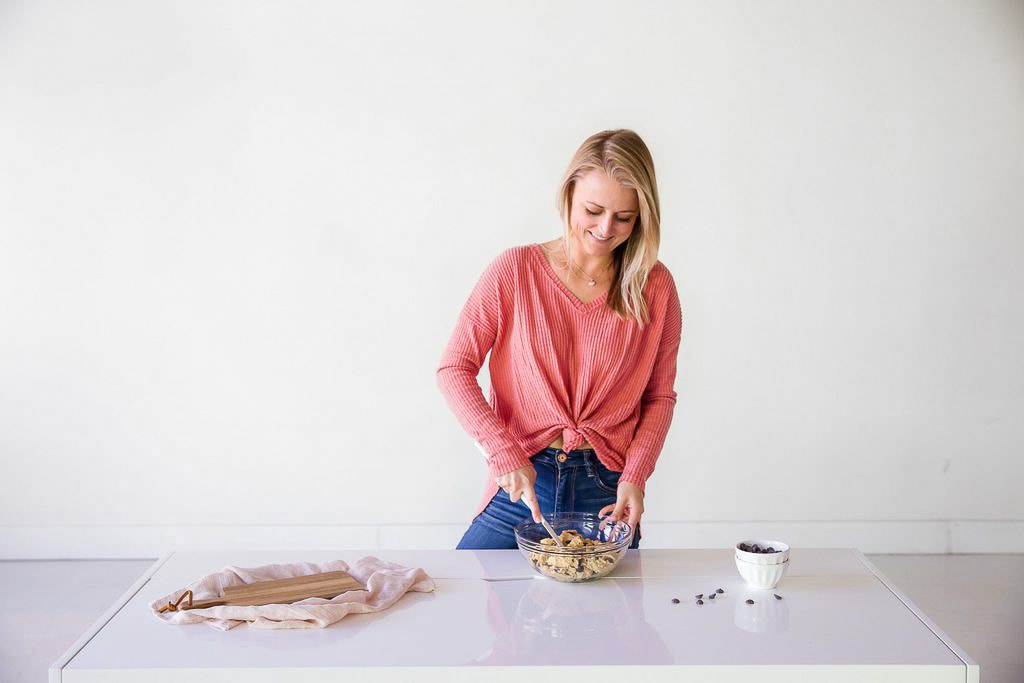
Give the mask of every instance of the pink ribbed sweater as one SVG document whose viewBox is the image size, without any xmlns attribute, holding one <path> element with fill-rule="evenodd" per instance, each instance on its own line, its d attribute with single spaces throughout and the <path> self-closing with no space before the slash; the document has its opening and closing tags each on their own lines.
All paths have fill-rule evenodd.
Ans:
<svg viewBox="0 0 1024 683">
<path fill-rule="evenodd" d="M 619 319 L 606 305 L 606 294 L 584 305 L 565 287 L 551 267 L 538 244 L 508 248 L 494 260 L 479 279 L 461 313 L 437 371 L 439 387 L 463 428 L 480 444 L 488 456 L 489 479 L 479 513 L 499 489 L 493 478 L 530 464 L 530 457 L 562 435 L 566 452 L 588 441 L 605 467 L 622 473 L 619 482 L 630 482 L 642 488 L 653 471 L 672 418 L 677 393 L 673 389 L 681 330 L 681 311 L 673 279 L 667 268 L 659 261 L 650 274 L 644 292 L 651 320 L 645 327 Z M 490 403 L 486 401 L 476 377 L 489 351 Z"/>
</svg>

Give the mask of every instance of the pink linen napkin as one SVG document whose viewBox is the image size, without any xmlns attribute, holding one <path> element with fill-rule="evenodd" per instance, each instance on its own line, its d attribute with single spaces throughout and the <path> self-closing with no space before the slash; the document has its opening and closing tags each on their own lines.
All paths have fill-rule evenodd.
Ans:
<svg viewBox="0 0 1024 683">
<path fill-rule="evenodd" d="M 351 566 L 340 560 L 316 563 L 275 564 L 252 568 L 242 568 L 229 565 L 218 572 L 206 576 L 173 593 L 148 603 L 151 611 L 158 619 L 171 624 L 205 623 L 212 628 L 225 631 L 247 621 L 252 628 L 269 629 L 306 628 L 323 628 L 340 620 L 349 614 L 379 611 L 390 607 L 408 591 L 431 592 L 435 590 L 434 580 L 420 568 L 409 568 L 368 556 L 358 560 Z M 223 588 L 261 581 L 294 577 L 329 571 L 345 571 L 365 585 L 367 591 L 349 591 L 331 599 L 311 598 L 290 604 L 251 606 L 219 606 L 193 610 L 158 612 L 159 608 L 176 601 L 187 590 L 192 590 L 195 601 L 220 597 Z"/>
</svg>

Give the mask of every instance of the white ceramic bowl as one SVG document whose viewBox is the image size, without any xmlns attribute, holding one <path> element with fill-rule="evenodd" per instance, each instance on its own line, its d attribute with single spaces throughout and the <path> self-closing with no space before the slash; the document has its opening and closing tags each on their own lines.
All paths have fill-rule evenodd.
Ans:
<svg viewBox="0 0 1024 683">
<path fill-rule="evenodd" d="M 777 564 L 756 564 L 747 562 L 736 556 L 735 563 L 740 575 L 750 587 L 763 590 L 775 588 L 785 573 L 788 566 L 788 560 Z"/>
<path fill-rule="evenodd" d="M 747 540 L 738 542 L 735 547 L 735 554 L 737 559 L 754 564 L 761 564 L 766 565 L 783 563 L 789 561 L 790 548 L 787 544 L 780 541 L 754 539 L 756 540 Z M 773 548 L 775 552 L 767 553 L 762 552 L 758 553 L 745 551 L 740 549 L 741 544 L 745 544 L 749 546 L 757 545 L 763 548 Z"/>
</svg>

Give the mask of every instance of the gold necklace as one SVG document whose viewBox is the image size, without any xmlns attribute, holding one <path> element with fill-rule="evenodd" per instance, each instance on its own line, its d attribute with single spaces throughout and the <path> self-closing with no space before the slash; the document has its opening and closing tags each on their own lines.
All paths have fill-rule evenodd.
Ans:
<svg viewBox="0 0 1024 683">
<path fill-rule="evenodd" d="M 570 276 L 571 274 L 571 269 L 574 268 L 585 277 L 585 280 L 589 286 L 593 287 L 598 284 L 598 279 L 588 273 L 569 258 L 565 250 L 564 239 L 560 238 L 562 249 L 562 253 L 570 269 Z M 541 244 L 545 251 L 553 252 L 555 249 L 548 249 Z M 606 265 L 602 271 L 607 271 L 609 265 Z"/>
<path fill-rule="evenodd" d="M 565 253 L 567 262 L 586 278 L 586 282 L 591 287 L 598 285 L 598 279 L 588 273 L 580 266 L 571 260 L 565 250 L 565 243 L 563 238 L 562 243 L 563 249 L 563 253 Z M 605 265 L 601 274 L 603 277 L 604 272 L 608 270 L 609 265 Z"/>
<path fill-rule="evenodd" d="M 597 279 L 592 276 L 584 270 L 578 265 L 571 261 L 570 260 L 570 264 L 585 276 L 587 283 L 590 287 L 594 287 L 597 283 Z M 607 270 L 607 265 L 604 269 Z"/>
</svg>

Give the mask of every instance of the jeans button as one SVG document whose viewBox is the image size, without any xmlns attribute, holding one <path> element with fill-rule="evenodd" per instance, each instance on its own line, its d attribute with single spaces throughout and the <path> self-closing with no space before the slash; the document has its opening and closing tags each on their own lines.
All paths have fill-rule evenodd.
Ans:
<svg viewBox="0 0 1024 683">
<path fill-rule="evenodd" d="M 558 456 L 557 454 L 557 459 L 559 463 L 563 463 L 566 462 L 567 458 L 567 454 L 564 452 L 559 452 Z"/>
</svg>

